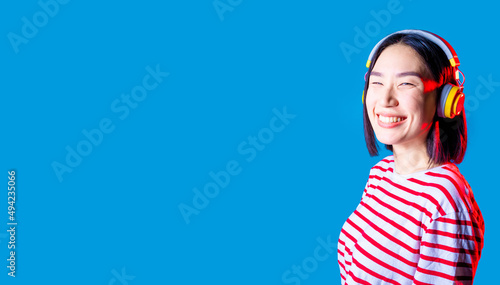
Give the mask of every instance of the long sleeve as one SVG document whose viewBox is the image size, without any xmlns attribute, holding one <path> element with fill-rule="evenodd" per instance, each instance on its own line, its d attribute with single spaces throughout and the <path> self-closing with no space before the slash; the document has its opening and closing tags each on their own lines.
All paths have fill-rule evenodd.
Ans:
<svg viewBox="0 0 500 285">
<path fill-rule="evenodd" d="M 484 222 L 479 214 L 473 213 L 454 212 L 432 220 L 423 233 L 420 248 L 420 257 L 413 283 L 417 285 L 426 284 L 472 284 L 474 276 L 481 253 L 483 245 Z"/>
</svg>

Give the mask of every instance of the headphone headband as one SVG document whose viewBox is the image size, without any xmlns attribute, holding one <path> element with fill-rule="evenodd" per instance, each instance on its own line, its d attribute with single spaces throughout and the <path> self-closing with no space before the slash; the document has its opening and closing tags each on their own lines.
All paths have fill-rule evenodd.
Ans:
<svg viewBox="0 0 500 285">
<path fill-rule="evenodd" d="M 459 66 L 460 62 L 456 53 L 450 44 L 445 40 L 439 36 L 433 33 L 426 31 L 422 30 L 410 29 L 402 30 L 391 34 L 385 37 L 376 44 L 372 50 L 366 63 L 366 67 L 369 68 L 372 62 L 373 58 L 379 47 L 387 38 L 393 35 L 405 33 L 406 34 L 417 34 L 433 42 L 439 46 L 445 53 L 452 67 L 455 68 Z"/>
</svg>

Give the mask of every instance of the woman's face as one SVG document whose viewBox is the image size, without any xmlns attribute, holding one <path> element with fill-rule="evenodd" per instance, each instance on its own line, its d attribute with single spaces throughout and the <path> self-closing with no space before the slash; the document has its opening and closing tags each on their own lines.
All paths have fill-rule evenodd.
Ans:
<svg viewBox="0 0 500 285">
<path fill-rule="evenodd" d="M 369 85 L 366 98 L 366 106 L 371 124 L 378 140 L 382 143 L 393 146 L 397 145 L 416 146 L 425 142 L 428 131 L 432 124 L 436 108 L 436 91 L 427 91 L 432 83 L 430 73 L 420 55 L 407 45 L 401 44 L 396 44 L 388 47 L 383 51 L 376 62 L 369 78 Z"/>
</svg>

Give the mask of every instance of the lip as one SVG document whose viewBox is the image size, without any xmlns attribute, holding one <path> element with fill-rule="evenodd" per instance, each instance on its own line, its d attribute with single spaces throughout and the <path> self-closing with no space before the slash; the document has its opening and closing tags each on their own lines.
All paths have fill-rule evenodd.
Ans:
<svg viewBox="0 0 500 285">
<path fill-rule="evenodd" d="M 379 119 L 379 115 L 381 115 L 385 117 L 402 117 L 400 116 L 394 115 L 376 114 L 377 120 L 378 125 L 383 128 L 393 128 L 398 126 L 402 124 L 406 121 L 407 118 L 399 122 L 389 123 L 381 122 Z"/>
</svg>

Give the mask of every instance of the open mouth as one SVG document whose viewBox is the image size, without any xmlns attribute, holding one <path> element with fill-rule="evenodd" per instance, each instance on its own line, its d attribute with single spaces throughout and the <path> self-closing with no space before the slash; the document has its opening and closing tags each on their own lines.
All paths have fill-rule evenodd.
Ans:
<svg viewBox="0 0 500 285">
<path fill-rule="evenodd" d="M 378 118 L 380 122 L 388 124 L 392 123 L 396 123 L 401 122 L 407 119 L 405 118 L 407 117 L 386 117 L 382 115 L 378 115 Z"/>
<path fill-rule="evenodd" d="M 399 116 L 387 116 L 387 117 L 380 114 L 378 114 L 377 117 L 377 122 L 380 127 L 388 129 L 397 127 L 402 124 L 406 121 L 407 117 Z"/>
</svg>

